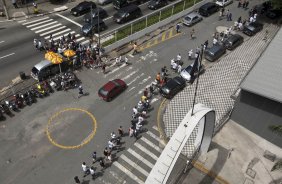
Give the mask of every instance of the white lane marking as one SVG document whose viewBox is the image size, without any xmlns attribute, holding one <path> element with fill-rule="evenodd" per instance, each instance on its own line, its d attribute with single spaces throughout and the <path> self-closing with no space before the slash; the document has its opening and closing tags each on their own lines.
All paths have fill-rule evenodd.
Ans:
<svg viewBox="0 0 282 184">
<path fill-rule="evenodd" d="M 55 27 L 61 26 L 63 24 L 58 23 L 60 24 L 56 24 L 52 26 L 46 27 L 48 28 L 41 29 L 37 31 L 34 32 L 36 33 L 40 33 L 47 30 L 51 29 Z"/>
<path fill-rule="evenodd" d="M 147 134 L 151 137 L 153 138 L 160 143 L 161 142 L 162 142 L 160 138 L 156 135 L 150 131 L 147 131 L 146 134 Z"/>
<path fill-rule="evenodd" d="M 59 35 L 61 36 L 58 36 L 52 39 L 55 40 L 53 41 L 60 39 L 63 35 Z M 73 34 L 76 32 L 74 31 L 69 32 L 72 34 Z M 65 34 L 64 35 L 65 36 L 67 36 L 69 33 Z"/>
<path fill-rule="evenodd" d="M 153 168 L 154 164 L 153 164 L 139 154 L 135 152 L 135 151 L 130 148 L 127 150 L 127 151 L 136 158 L 140 160 L 146 165 L 151 168 Z"/>
<path fill-rule="evenodd" d="M 143 72 L 141 75 L 137 76 L 131 81 L 127 84 L 130 85 L 138 79 L 142 77 L 144 74 Z"/>
<path fill-rule="evenodd" d="M 135 70 L 123 78 L 121 79 L 124 80 L 125 80 L 129 78 L 133 75 L 139 71 L 139 69 Z"/>
<path fill-rule="evenodd" d="M 133 144 L 140 149 L 142 151 L 148 155 L 155 160 L 159 159 L 158 158 L 158 156 L 157 156 L 146 148 L 137 142 Z"/>
<path fill-rule="evenodd" d="M 128 90 L 126 91 L 129 92 L 134 89 L 136 88 L 134 87 L 133 87 Z"/>
<path fill-rule="evenodd" d="M 47 32 L 45 32 L 39 35 L 42 36 L 48 35 L 49 38 L 50 34 L 50 33 L 55 32 L 62 29 L 66 28 L 66 26 L 63 26 L 59 27 L 55 29 L 53 29 Z"/>
<path fill-rule="evenodd" d="M 157 145 L 153 143 L 149 140 L 142 136 L 141 139 L 143 141 L 152 148 L 154 149 L 160 153 L 163 151 L 157 146 Z"/>
<path fill-rule="evenodd" d="M 10 53 L 10 54 L 3 56 L 0 57 L 0 59 L 2 59 L 15 54 L 16 53 Z"/>
<path fill-rule="evenodd" d="M 82 25 L 66 17 L 62 15 L 57 13 L 56 15 L 64 19 L 69 21 L 78 26 L 81 28 L 82 28 Z"/>
<path fill-rule="evenodd" d="M 131 54 L 129 54 L 127 55 L 133 58 L 134 56 Z"/>
<path fill-rule="evenodd" d="M 18 21 L 18 23 L 22 23 L 27 21 L 25 20 L 22 20 Z"/>
<path fill-rule="evenodd" d="M 142 173 L 143 175 L 147 176 L 150 174 L 148 172 L 141 167 L 136 163 L 124 155 L 121 155 L 120 158 L 121 158 L 135 169 Z"/>
<path fill-rule="evenodd" d="M 22 24 L 22 25 L 26 25 L 37 22 L 43 20 L 48 19 L 50 17 L 46 17 L 32 21 L 27 22 Z"/>
<path fill-rule="evenodd" d="M 157 126 L 153 125 L 155 126 L 151 127 L 157 131 L 159 131 Z"/>
<path fill-rule="evenodd" d="M 89 43 L 89 40 L 86 40 L 81 43 L 83 45 Z"/>
<path fill-rule="evenodd" d="M 71 30 L 72 29 L 67 28 L 69 29 L 65 29 L 59 32 L 57 32 L 54 34 L 51 35 L 54 36 L 59 35 L 63 33 Z M 49 36 L 44 37 L 44 39 L 49 39 L 50 38 L 50 34 Z M 61 27 L 59 30 L 62 29 Z"/>
<path fill-rule="evenodd" d="M 143 84 L 148 81 L 151 77 L 152 76 L 148 76 L 148 77 L 142 80 L 139 84 Z"/>
<path fill-rule="evenodd" d="M 104 20 L 105 21 L 109 19 L 113 18 L 113 16 L 109 16 L 111 17 L 108 17 L 102 20 Z"/>
<path fill-rule="evenodd" d="M 125 70 L 128 71 L 134 68 L 132 67 L 130 67 Z"/>
<path fill-rule="evenodd" d="M 4 41 L 0 41 L 0 43 L 6 42 Z"/>
<path fill-rule="evenodd" d="M 114 165 L 126 174 L 131 178 L 137 182 L 137 183 L 141 184 L 145 183 L 143 181 L 138 178 L 138 177 L 128 170 L 123 166 L 119 163 L 117 162 L 113 162 L 113 166 Z"/>
<path fill-rule="evenodd" d="M 160 99 L 157 98 L 154 98 L 149 102 L 152 104 Z"/>
<path fill-rule="evenodd" d="M 104 75 L 104 79 L 105 78 L 109 75 L 113 73 L 126 66 L 126 65 L 124 62 L 122 65 L 112 70 L 106 74 Z M 113 67 L 115 65 L 114 63 Z M 106 69 L 107 69 L 107 68 L 106 67 Z"/>
<path fill-rule="evenodd" d="M 26 26 L 28 28 L 36 26 L 41 24 L 45 24 L 44 23 L 52 21 L 54 19 L 50 19 L 37 23 Z"/>
<path fill-rule="evenodd" d="M 56 22 L 58 21 L 54 21 L 50 23 L 49 23 L 39 26 L 35 27 L 29 30 L 33 30 L 31 31 L 36 30 L 37 30 L 48 26 L 54 24 L 58 23 Z"/>
<path fill-rule="evenodd" d="M 78 42 L 84 39 L 85 39 L 85 37 L 81 37 L 81 38 L 75 40 Z"/>
</svg>

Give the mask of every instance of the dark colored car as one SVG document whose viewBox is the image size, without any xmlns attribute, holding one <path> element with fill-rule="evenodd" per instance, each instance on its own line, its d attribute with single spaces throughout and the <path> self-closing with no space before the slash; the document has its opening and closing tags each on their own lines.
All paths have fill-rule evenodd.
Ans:
<svg viewBox="0 0 282 184">
<path fill-rule="evenodd" d="M 113 20 L 118 23 L 124 23 L 132 20 L 141 16 L 142 14 L 141 9 L 136 5 L 133 4 L 129 5 L 118 10 L 113 16 Z"/>
<path fill-rule="evenodd" d="M 84 25 L 83 26 L 81 29 L 83 35 L 86 36 L 90 36 L 94 33 L 97 33 L 99 29 L 100 32 L 101 31 L 105 30 L 107 27 L 103 20 L 101 19 L 96 18 L 92 20 L 92 23 L 88 23 Z"/>
<path fill-rule="evenodd" d="M 242 43 L 243 43 L 244 39 L 241 35 L 235 34 L 230 36 L 223 42 L 226 48 L 226 49 L 231 50 L 235 49 L 238 46 Z"/>
<path fill-rule="evenodd" d="M 210 61 L 212 62 L 216 60 L 222 56 L 224 53 L 225 55 L 226 50 L 225 46 L 219 44 L 215 44 L 217 45 L 213 45 L 211 48 L 207 48 L 205 51 L 205 58 Z"/>
<path fill-rule="evenodd" d="M 282 14 L 282 10 L 278 9 L 271 9 L 273 10 L 268 10 L 266 13 L 266 17 L 268 17 L 268 18 L 273 20 L 278 19 L 280 18 Z"/>
<path fill-rule="evenodd" d="M 148 3 L 148 8 L 154 10 L 158 9 L 167 5 L 168 4 L 167 0 L 150 0 Z"/>
<path fill-rule="evenodd" d="M 203 16 L 206 16 L 207 17 L 216 12 L 219 10 L 219 6 L 212 2 L 209 2 L 203 5 L 199 8 L 199 14 Z"/>
<path fill-rule="evenodd" d="M 185 78 L 184 80 L 182 77 L 178 76 L 176 77 L 175 77 L 169 80 L 165 85 L 161 87 L 160 91 L 161 95 L 165 97 L 166 98 L 170 99 L 174 96 L 180 91 L 185 88 L 186 84 Z"/>
<path fill-rule="evenodd" d="M 85 15 L 84 17 L 84 21 L 88 23 L 92 22 L 91 21 L 91 17 L 94 19 L 94 18 L 98 18 L 99 17 L 101 19 L 103 19 L 107 17 L 108 15 L 107 13 L 103 8 L 99 7 L 93 10 L 92 11 L 92 16 L 91 16 L 91 12 Z"/>
<path fill-rule="evenodd" d="M 244 27 L 243 32 L 244 33 L 249 36 L 251 36 L 255 35 L 255 34 L 263 29 L 263 24 L 257 22 L 253 22 L 249 24 Z"/>
<path fill-rule="evenodd" d="M 115 79 L 111 81 L 110 81 L 104 85 L 104 86 L 100 88 L 98 92 L 98 96 L 102 98 L 102 99 L 106 101 L 110 101 L 115 97 L 117 96 L 127 88 L 127 86 L 125 82 L 123 80 L 119 79 Z"/>
<path fill-rule="evenodd" d="M 90 1 L 84 1 L 78 4 L 78 5 L 71 9 L 71 14 L 75 16 L 79 16 L 84 14 L 90 12 L 92 6 L 92 9 L 95 9 L 96 8 L 96 4 L 94 2 Z"/>
</svg>

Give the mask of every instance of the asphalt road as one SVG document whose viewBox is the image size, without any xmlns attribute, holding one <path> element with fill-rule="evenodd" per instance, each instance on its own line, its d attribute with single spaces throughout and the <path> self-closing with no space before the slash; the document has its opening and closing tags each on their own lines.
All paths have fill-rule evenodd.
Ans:
<svg viewBox="0 0 282 184">
<path fill-rule="evenodd" d="M 193 40 L 188 39 L 191 28 L 181 27 L 182 34 L 165 42 L 146 50 L 139 54 L 129 58 L 132 65 L 119 67 L 113 66 L 107 69 L 108 73 L 104 76 L 100 70 L 85 70 L 77 74 L 83 83 L 85 91 L 90 95 L 77 99 L 78 90 L 71 90 L 67 92 L 57 92 L 33 105 L 23 109 L 13 117 L 7 117 L 6 121 L 1 122 L 0 130 L 0 167 L 1 171 L 0 176 L 2 183 L 73 183 L 73 177 L 76 175 L 82 178 L 81 163 L 85 160 L 89 166 L 91 162 L 91 154 L 95 149 L 100 157 L 110 135 L 111 131 L 116 131 L 121 124 L 126 131 L 130 124 L 132 109 L 138 102 L 144 88 L 154 80 L 156 74 L 164 64 L 169 66 L 171 58 L 180 53 L 185 58 L 189 49 L 194 49 L 207 39 L 211 42 L 211 36 L 217 25 L 232 25 L 232 22 L 222 21 L 217 21 L 217 15 L 213 15 L 194 26 L 197 38 Z M 33 32 L 18 24 L 8 24 L 1 31 L 0 44 L 2 57 L 10 53 L 16 53 L 0 60 L 1 68 L 1 80 L 13 76 L 20 70 L 28 69 L 44 55 L 34 50 L 32 40 L 35 36 Z M 142 176 L 147 174 L 142 170 L 133 168 L 142 167 L 144 160 L 140 163 L 137 158 L 128 153 L 131 149 L 140 154 L 145 153 L 144 147 L 148 149 L 149 155 L 143 155 L 144 159 L 154 162 L 154 157 L 159 155 L 157 142 L 155 137 L 146 133 L 142 133 L 142 138 L 136 141 L 132 138 L 125 137 L 122 151 L 115 153 L 117 158 L 115 163 L 124 164 L 133 169 L 129 171 L 134 175 L 125 174 L 119 165 L 113 164 L 103 172 L 97 164 L 94 165 L 99 173 L 99 177 L 94 182 L 99 183 L 121 183 L 125 181 L 129 183 L 140 180 L 145 180 Z M 98 98 L 97 91 L 107 81 L 116 78 L 123 78 L 129 86 L 126 91 L 111 102 L 107 103 Z M 162 99 L 160 96 L 154 96 L 152 102 L 152 108 L 147 119 L 146 128 L 157 137 L 156 124 L 157 111 Z M 246 16 L 247 12 L 241 9 L 237 9 L 235 3 L 229 7 L 233 14 L 233 18 L 237 20 L 238 14 Z M 121 154 L 137 162 L 134 166 L 130 166 L 122 159 Z M 15 41 L 10 30 L 14 30 L 14 34 L 19 32 L 27 36 L 21 36 Z M 73 149 L 62 149 L 53 144 L 71 147 Z M 50 134 L 52 140 L 47 139 L 46 128 Z M 185 66 L 189 65 L 193 60 L 185 61 Z M 83 109 L 94 115 L 94 120 Z M 92 183 L 87 176 L 86 183 Z M 7 65 L 14 74 L 8 72 Z M 7 33 L 7 36 L 3 36 L 2 32 Z M 65 111 L 53 116 L 63 110 Z M 151 142 L 155 147 L 150 146 Z M 64 24 L 63 20 L 59 20 Z"/>
</svg>

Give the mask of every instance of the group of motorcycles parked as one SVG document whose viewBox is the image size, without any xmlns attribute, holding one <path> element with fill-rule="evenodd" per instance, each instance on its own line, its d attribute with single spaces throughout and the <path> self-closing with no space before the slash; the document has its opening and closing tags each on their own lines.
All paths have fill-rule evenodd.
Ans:
<svg viewBox="0 0 282 184">
<path fill-rule="evenodd" d="M 13 116 L 13 112 L 18 112 L 23 108 L 26 106 L 31 106 L 32 104 L 37 102 L 37 98 L 43 98 L 48 96 L 56 91 L 65 90 L 73 88 L 76 88 L 78 85 L 78 81 L 74 73 L 70 72 L 66 72 L 58 75 L 48 80 L 43 81 L 33 86 L 29 89 L 24 91 L 25 92 L 19 92 L 16 94 L 6 99 L 0 103 L 0 119 L 3 120 L 4 118 L 4 114 L 8 115 L 9 116 Z"/>
</svg>

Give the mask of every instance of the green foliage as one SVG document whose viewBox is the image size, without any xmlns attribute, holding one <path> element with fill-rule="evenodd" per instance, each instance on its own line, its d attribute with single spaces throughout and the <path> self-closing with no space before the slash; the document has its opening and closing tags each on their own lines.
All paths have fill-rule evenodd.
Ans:
<svg viewBox="0 0 282 184">
<path fill-rule="evenodd" d="M 282 159 L 281 159 L 277 161 L 272 168 L 271 171 L 273 171 L 282 169 Z"/>
<path fill-rule="evenodd" d="M 148 27 L 158 22 L 159 22 L 159 13 L 153 15 L 149 17 L 148 17 L 147 21 L 147 25 Z"/>
<path fill-rule="evenodd" d="M 271 0 L 271 2 L 274 8 L 277 9 L 282 9 L 282 1 L 280 0 Z"/>
<path fill-rule="evenodd" d="M 270 127 L 269 125 L 269 129 L 273 132 L 281 136 L 282 136 L 282 125 L 271 125 Z"/>
</svg>

